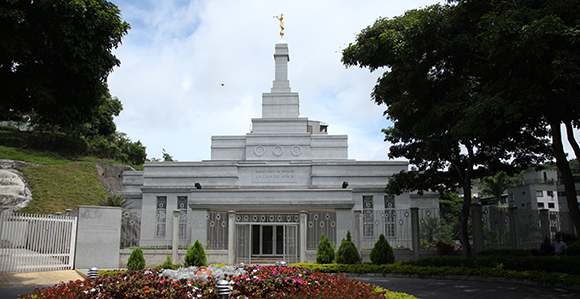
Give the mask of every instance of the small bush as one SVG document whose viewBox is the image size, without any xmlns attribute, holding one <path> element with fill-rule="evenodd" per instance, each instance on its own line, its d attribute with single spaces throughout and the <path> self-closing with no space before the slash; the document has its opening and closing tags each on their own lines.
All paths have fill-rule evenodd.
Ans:
<svg viewBox="0 0 580 299">
<path fill-rule="evenodd" d="M 335 253 L 329 240 L 324 234 L 322 234 L 321 239 L 318 245 L 317 255 L 316 256 L 316 262 L 320 264 L 331 264 L 335 257 Z"/>
<path fill-rule="evenodd" d="M 169 269 L 173 270 L 174 269 L 171 259 L 171 255 L 167 255 L 165 262 L 162 264 L 162 268 L 165 269 Z"/>
<path fill-rule="evenodd" d="M 375 243 L 374 247 L 371 252 L 370 257 L 371 262 L 376 265 L 389 264 L 394 263 L 395 259 L 394 253 L 392 248 L 386 239 L 383 234 L 381 234 L 378 241 Z"/>
<path fill-rule="evenodd" d="M 145 260 L 143 256 L 143 251 L 138 247 L 132 251 L 132 252 L 128 260 L 127 267 L 130 270 L 141 270 L 145 268 Z"/>
<path fill-rule="evenodd" d="M 355 245 L 351 240 L 351 236 L 350 231 L 348 231 L 346 240 L 343 239 L 339 248 L 336 253 L 336 263 L 343 264 L 355 264 L 360 263 L 361 259 L 359 252 Z"/>
<path fill-rule="evenodd" d="M 193 245 L 189 247 L 185 256 L 185 260 L 184 262 L 185 266 L 189 267 L 190 266 L 195 266 L 197 267 L 206 266 L 206 257 L 205 252 L 201 243 L 197 240 L 196 241 Z"/>
<path fill-rule="evenodd" d="M 456 254 L 453 245 L 442 243 L 444 242 L 438 242 L 436 245 L 437 248 L 441 256 L 457 255 Z"/>
</svg>

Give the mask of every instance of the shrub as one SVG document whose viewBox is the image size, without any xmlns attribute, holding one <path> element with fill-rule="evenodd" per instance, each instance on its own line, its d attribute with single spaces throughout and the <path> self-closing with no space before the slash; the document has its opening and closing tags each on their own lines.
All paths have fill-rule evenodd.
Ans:
<svg viewBox="0 0 580 299">
<path fill-rule="evenodd" d="M 316 262 L 320 264 L 327 264 L 332 263 L 335 257 L 335 253 L 329 240 L 324 234 L 322 234 L 321 239 L 318 245 L 318 248 L 316 258 Z"/>
<path fill-rule="evenodd" d="M 165 262 L 162 264 L 162 268 L 165 269 L 174 269 L 171 259 L 171 255 L 167 255 Z"/>
<path fill-rule="evenodd" d="M 143 251 L 138 247 L 132 251 L 132 252 L 128 260 L 127 267 L 130 270 L 141 270 L 145 268 L 145 260 L 143 256 Z"/>
<path fill-rule="evenodd" d="M 437 248 L 441 256 L 454 255 L 456 254 L 453 245 L 442 243 L 444 242 L 438 242 L 436 245 Z"/>
<path fill-rule="evenodd" d="M 206 266 L 206 257 L 205 252 L 202 245 L 201 244 L 197 239 L 194 245 L 193 245 L 189 247 L 185 256 L 185 260 L 184 262 L 185 266 L 189 267 L 190 266 L 195 266 L 197 267 Z"/>
<path fill-rule="evenodd" d="M 349 230 L 347 233 L 347 239 L 341 241 L 341 245 L 336 253 L 336 262 L 340 264 L 356 264 L 360 262 L 361 258 L 358 250 L 355 245 L 351 240 L 351 235 Z"/>
<path fill-rule="evenodd" d="M 376 265 L 389 264 L 394 263 L 395 259 L 394 253 L 392 248 L 386 239 L 383 234 L 381 234 L 378 241 L 375 243 L 374 247 L 371 252 L 370 257 L 371 262 Z"/>
</svg>

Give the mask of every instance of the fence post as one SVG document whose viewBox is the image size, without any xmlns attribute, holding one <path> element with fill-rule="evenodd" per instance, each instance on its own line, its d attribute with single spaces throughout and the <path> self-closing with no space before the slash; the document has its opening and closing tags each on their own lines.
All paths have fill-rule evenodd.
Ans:
<svg viewBox="0 0 580 299">
<path fill-rule="evenodd" d="M 510 234 L 512 249 L 519 249 L 520 247 L 519 233 L 518 226 L 518 218 L 517 207 L 509 207 L 509 218 Z"/>
<path fill-rule="evenodd" d="M 547 237 L 552 240 L 551 236 L 550 231 L 549 210 L 547 209 L 540 209 L 539 211 L 540 217 L 540 221 L 542 237 Z"/>
<path fill-rule="evenodd" d="M 484 250 L 484 238 L 483 229 L 482 212 L 482 208 L 481 204 L 477 203 L 472 203 L 471 206 L 472 231 L 473 235 L 473 253 L 476 255 Z"/>
<path fill-rule="evenodd" d="M 413 259 L 416 260 L 419 258 L 420 243 L 419 226 L 419 219 L 418 214 L 419 208 L 417 207 L 412 207 L 410 208 L 411 214 L 411 223 L 412 239 Z"/>
<path fill-rule="evenodd" d="M 300 240 L 300 248 L 299 255 L 300 253 L 299 259 L 300 263 L 305 263 L 306 261 L 307 236 L 307 215 L 308 211 L 302 210 L 300 212 L 299 210 L 300 220 L 299 226 L 300 228 L 300 234 L 299 232 Z"/>
<path fill-rule="evenodd" d="M 235 218 L 236 211 L 232 210 L 229 210 L 228 213 L 228 265 L 233 265 L 235 261 L 235 251 L 236 247 L 235 238 L 235 231 L 236 227 Z"/>
<path fill-rule="evenodd" d="M 362 239 L 362 228 L 361 230 L 362 224 L 362 220 L 361 211 L 359 210 L 355 210 L 354 213 L 354 232 L 353 230 L 354 238 L 353 236 L 354 241 L 353 242 L 358 249 L 361 249 Z M 341 241 L 337 240 L 337 244 Z"/>
<path fill-rule="evenodd" d="M 178 209 L 174 209 L 173 212 L 173 221 L 172 242 L 172 263 L 175 264 L 179 264 L 179 258 L 178 254 L 179 244 L 179 222 L 180 210 Z"/>
</svg>

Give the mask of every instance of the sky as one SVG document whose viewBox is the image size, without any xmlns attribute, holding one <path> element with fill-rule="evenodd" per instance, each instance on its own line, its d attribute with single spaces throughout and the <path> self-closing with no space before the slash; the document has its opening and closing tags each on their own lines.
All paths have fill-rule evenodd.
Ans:
<svg viewBox="0 0 580 299">
<path fill-rule="evenodd" d="M 340 62 L 342 49 L 355 41 L 356 34 L 379 18 L 399 16 L 407 10 L 421 8 L 440 2 L 432 0 L 284 0 L 109 0 L 120 8 L 122 19 L 130 24 L 131 28 L 119 47 L 112 52 L 122 61 L 108 78 L 110 93 L 123 103 L 123 111 L 115 120 L 118 131 L 126 133 L 132 141 L 140 140 L 147 149 L 148 158 L 161 158 L 163 149 L 177 161 L 198 161 L 211 159 L 211 136 L 230 135 L 244 135 L 250 131 L 251 119 L 261 117 L 261 94 L 270 91 L 274 77 L 274 46 L 280 39 L 280 22 L 274 17 L 284 13 L 285 32 L 284 39 L 289 45 L 290 58 L 288 74 L 292 91 L 300 94 L 300 116 L 328 123 L 328 134 L 349 136 L 349 158 L 359 160 L 387 160 L 389 147 L 381 130 L 391 125 L 383 115 L 385 108 L 371 101 L 370 93 L 383 71 L 371 71 L 355 67 L 347 68 Z"/>
</svg>

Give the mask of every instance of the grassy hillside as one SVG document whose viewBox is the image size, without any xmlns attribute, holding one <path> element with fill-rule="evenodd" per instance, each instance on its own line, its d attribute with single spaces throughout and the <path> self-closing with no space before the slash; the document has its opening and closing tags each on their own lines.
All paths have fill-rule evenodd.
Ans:
<svg viewBox="0 0 580 299">
<path fill-rule="evenodd" d="M 26 207 L 20 211 L 24 213 L 32 213 L 43 214 L 59 212 L 63 212 L 67 209 L 75 209 L 79 205 L 96 205 L 99 198 L 109 196 L 101 184 L 96 168 L 93 162 L 73 162 L 64 164 L 33 167 L 25 167 L 19 169 L 27 179 L 32 190 L 33 194 L 33 201 Z"/>
<path fill-rule="evenodd" d="M 91 157 L 79 157 L 65 156 L 49 151 L 39 151 L 2 146 L 0 146 L 0 159 L 18 160 L 32 163 L 43 164 L 44 166 L 18 168 L 28 180 L 33 194 L 33 201 L 19 212 L 25 213 L 52 214 L 56 212 L 62 212 L 66 209 L 75 209 L 79 205 L 95 205 L 99 198 L 108 196 L 100 181 L 94 162 L 115 163 L 115 161 L 98 159 Z"/>
</svg>

